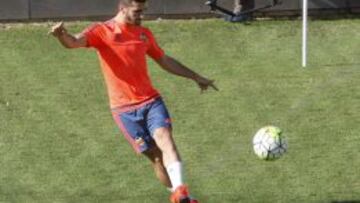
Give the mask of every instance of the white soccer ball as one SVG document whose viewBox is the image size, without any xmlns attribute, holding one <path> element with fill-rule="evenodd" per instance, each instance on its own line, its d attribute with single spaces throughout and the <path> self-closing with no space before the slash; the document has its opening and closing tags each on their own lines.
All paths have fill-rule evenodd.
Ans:
<svg viewBox="0 0 360 203">
<path fill-rule="evenodd" d="M 255 153 L 260 159 L 267 160 L 274 160 L 280 158 L 287 150 L 287 146 L 288 148 L 287 142 L 285 138 L 282 134 L 282 130 L 278 127 L 272 126 L 266 126 L 257 131 L 254 137 L 253 138 L 253 148 Z"/>
</svg>

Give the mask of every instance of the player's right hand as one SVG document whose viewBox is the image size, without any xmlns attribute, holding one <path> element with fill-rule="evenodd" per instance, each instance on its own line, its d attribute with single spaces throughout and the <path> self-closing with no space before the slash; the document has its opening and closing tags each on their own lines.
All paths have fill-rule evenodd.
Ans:
<svg viewBox="0 0 360 203">
<path fill-rule="evenodd" d="M 58 37 L 65 33 L 66 31 L 65 26 L 64 28 L 64 23 L 62 22 L 57 23 L 56 25 L 52 26 L 51 30 L 47 33 L 52 35 L 54 35 L 52 36 Z"/>
</svg>

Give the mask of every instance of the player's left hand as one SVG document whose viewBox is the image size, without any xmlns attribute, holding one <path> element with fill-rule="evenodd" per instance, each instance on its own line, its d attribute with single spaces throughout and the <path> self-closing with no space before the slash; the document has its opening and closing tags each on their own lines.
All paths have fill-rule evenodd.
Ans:
<svg viewBox="0 0 360 203">
<path fill-rule="evenodd" d="M 201 90 L 201 92 L 204 92 L 205 91 L 210 87 L 217 91 L 219 91 L 219 89 L 215 86 L 214 82 L 215 82 L 214 80 L 210 80 L 206 78 L 199 76 L 200 77 L 196 77 L 195 81 L 198 85 Z"/>
</svg>

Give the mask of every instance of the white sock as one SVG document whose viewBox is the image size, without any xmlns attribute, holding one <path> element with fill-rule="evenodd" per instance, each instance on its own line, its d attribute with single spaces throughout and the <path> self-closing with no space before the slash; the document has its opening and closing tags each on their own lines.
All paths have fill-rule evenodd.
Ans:
<svg viewBox="0 0 360 203">
<path fill-rule="evenodd" d="M 178 161 L 172 163 L 167 166 L 166 167 L 167 172 L 171 182 L 172 186 L 172 190 L 175 191 L 175 190 L 178 186 L 183 185 L 183 178 L 182 167 L 182 163 Z"/>
</svg>

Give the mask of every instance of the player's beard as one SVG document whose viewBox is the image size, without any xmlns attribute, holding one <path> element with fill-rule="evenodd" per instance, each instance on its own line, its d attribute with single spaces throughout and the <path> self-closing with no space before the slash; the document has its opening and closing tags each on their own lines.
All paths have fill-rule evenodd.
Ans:
<svg viewBox="0 0 360 203">
<path fill-rule="evenodd" d="M 140 18 L 136 18 L 134 21 L 134 24 L 137 25 L 141 25 L 142 21 L 142 20 L 141 16 Z"/>
<path fill-rule="evenodd" d="M 142 17 L 141 16 L 139 17 L 134 17 L 128 16 L 127 18 L 127 22 L 134 25 L 141 25 L 142 21 Z"/>
<path fill-rule="evenodd" d="M 128 14 L 126 18 L 127 22 L 134 25 L 141 25 L 142 19 L 142 15 L 134 15 Z"/>
</svg>

